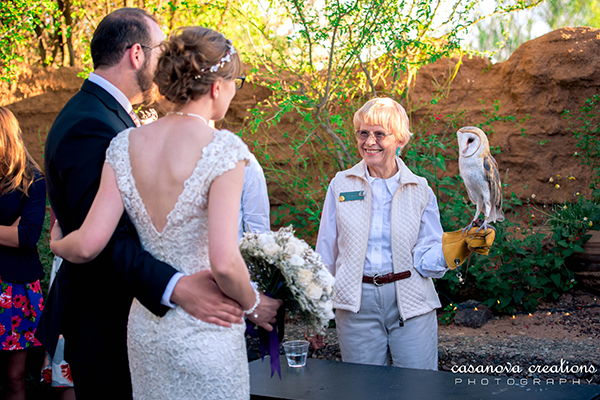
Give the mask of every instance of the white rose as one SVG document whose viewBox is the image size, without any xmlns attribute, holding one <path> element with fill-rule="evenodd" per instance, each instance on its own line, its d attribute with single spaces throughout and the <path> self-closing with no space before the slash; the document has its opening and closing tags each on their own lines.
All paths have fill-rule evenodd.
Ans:
<svg viewBox="0 0 600 400">
<path fill-rule="evenodd" d="M 307 286 L 311 283 L 313 278 L 313 273 L 311 272 L 313 271 L 301 269 L 303 270 L 300 270 L 298 275 L 300 283 L 305 286 Z"/>
<path fill-rule="evenodd" d="M 270 232 L 266 233 L 263 233 L 258 236 L 258 243 L 261 248 L 270 243 L 275 243 L 275 239 L 274 238 Z"/>
<path fill-rule="evenodd" d="M 289 260 L 289 263 L 293 266 L 299 267 L 304 265 L 305 263 L 304 259 L 298 255 L 295 254 L 291 256 Z"/>
<path fill-rule="evenodd" d="M 281 249 L 279 245 L 274 242 L 270 243 L 266 243 L 262 248 L 263 252 L 268 255 L 272 256 L 278 253 Z"/>
<path fill-rule="evenodd" d="M 318 272 L 317 277 L 324 285 L 328 287 L 333 286 L 335 279 L 331 273 L 327 270 L 322 269 Z"/>
<path fill-rule="evenodd" d="M 321 298 L 323 292 L 321 287 L 320 286 L 315 284 L 316 283 L 312 283 L 308 286 L 307 293 L 308 297 L 312 299 L 317 300 Z"/>
<path fill-rule="evenodd" d="M 291 255 L 299 255 L 303 253 L 307 248 L 308 250 L 308 245 L 304 242 L 294 237 L 291 237 L 285 247 L 287 253 Z"/>
<path fill-rule="evenodd" d="M 335 316 L 333 312 L 333 305 L 331 300 L 327 300 L 329 301 L 319 301 L 319 307 L 322 309 L 324 317 L 328 319 L 332 319 L 336 317 Z"/>
</svg>

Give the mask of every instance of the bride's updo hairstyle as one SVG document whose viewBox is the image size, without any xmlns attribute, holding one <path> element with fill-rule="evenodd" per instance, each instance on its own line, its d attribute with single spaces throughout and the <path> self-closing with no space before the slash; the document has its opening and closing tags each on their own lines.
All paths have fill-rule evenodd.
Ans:
<svg viewBox="0 0 600 400">
<path fill-rule="evenodd" d="M 221 34 L 213 30 L 202 27 L 184 27 L 175 31 L 163 45 L 163 52 L 158 61 L 154 81 L 157 85 L 161 94 L 169 101 L 176 104 L 183 104 L 196 99 L 208 93 L 211 86 L 219 78 L 230 80 L 239 76 L 242 66 L 239 57 L 230 41 Z"/>
</svg>

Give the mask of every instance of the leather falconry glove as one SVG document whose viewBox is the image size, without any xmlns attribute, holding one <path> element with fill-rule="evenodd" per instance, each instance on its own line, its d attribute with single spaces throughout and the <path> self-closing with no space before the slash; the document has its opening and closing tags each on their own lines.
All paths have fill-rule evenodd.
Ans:
<svg viewBox="0 0 600 400">
<path fill-rule="evenodd" d="M 488 255 L 490 249 L 495 239 L 495 230 L 490 228 L 481 230 L 477 233 L 478 227 L 472 227 L 465 235 L 462 230 L 450 232 L 444 232 L 442 238 L 443 252 L 446 263 L 449 269 L 456 269 L 458 259 L 458 266 L 463 264 L 471 252 L 484 255 Z"/>
</svg>

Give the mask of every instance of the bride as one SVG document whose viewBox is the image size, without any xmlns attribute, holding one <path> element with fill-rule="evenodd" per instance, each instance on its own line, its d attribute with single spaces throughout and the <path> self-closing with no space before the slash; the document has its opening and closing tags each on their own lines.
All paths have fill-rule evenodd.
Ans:
<svg viewBox="0 0 600 400">
<path fill-rule="evenodd" d="M 248 271 L 237 245 L 238 217 L 245 165 L 249 158 L 249 150 L 238 137 L 226 130 L 216 131 L 207 124 L 207 120 L 219 120 L 223 118 L 236 91 L 244 81 L 239 78 L 241 62 L 231 42 L 215 31 L 200 27 L 187 27 L 177 31 L 165 44 L 157 65 L 155 81 L 161 93 L 175 105 L 175 110 L 152 124 L 123 131 L 113 139 L 107 151 L 99 191 L 82 227 L 63 238 L 59 225 L 53 229 L 51 247 L 54 253 L 73 262 L 80 263 L 93 259 L 106 245 L 125 209 L 135 225 L 144 248 L 156 258 L 174 266 L 186 275 L 210 268 L 221 290 L 241 305 L 247 314 L 253 313 L 260 300 L 260 295 L 250 284 Z M 177 306 L 162 318 L 156 317 L 135 300 L 128 320 L 128 351 L 134 399 L 236 399 L 249 397 L 249 377 L 243 323 L 226 328 L 196 320 Z M 108 296 L 110 296 L 110 282 L 106 282 Z"/>
</svg>

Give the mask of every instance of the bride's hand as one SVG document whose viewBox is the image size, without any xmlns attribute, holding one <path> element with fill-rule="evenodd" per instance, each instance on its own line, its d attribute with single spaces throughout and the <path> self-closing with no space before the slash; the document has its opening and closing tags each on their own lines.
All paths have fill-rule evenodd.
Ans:
<svg viewBox="0 0 600 400">
<path fill-rule="evenodd" d="M 270 324 L 276 324 L 276 317 L 278 308 L 283 304 L 283 301 L 274 299 L 267 296 L 261 291 L 261 300 L 259 304 L 255 310 L 252 314 L 247 315 L 247 319 L 258 326 L 263 328 L 268 331 L 272 331 L 274 327 Z"/>
</svg>

